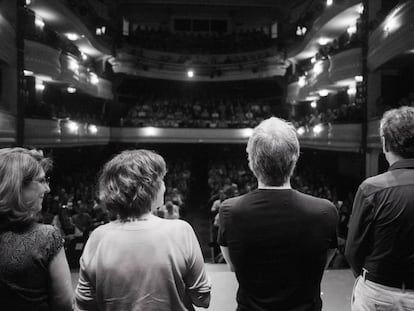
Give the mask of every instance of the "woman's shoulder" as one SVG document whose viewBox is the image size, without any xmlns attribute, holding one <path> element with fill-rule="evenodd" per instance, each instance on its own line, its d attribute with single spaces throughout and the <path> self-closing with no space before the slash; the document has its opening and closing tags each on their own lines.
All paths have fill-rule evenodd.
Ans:
<svg viewBox="0 0 414 311">
<path fill-rule="evenodd" d="M 62 239 L 59 228 L 53 225 L 39 223 L 35 223 L 29 228 L 28 233 L 29 234 L 40 237 L 44 237 L 48 239 L 51 238 L 57 238 Z"/>
</svg>

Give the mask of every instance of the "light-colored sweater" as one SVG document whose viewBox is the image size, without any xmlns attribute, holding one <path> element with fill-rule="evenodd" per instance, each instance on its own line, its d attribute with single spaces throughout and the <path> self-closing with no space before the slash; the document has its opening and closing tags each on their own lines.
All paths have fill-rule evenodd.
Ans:
<svg viewBox="0 0 414 311">
<path fill-rule="evenodd" d="M 167 311 L 194 310 L 193 303 L 198 304 L 200 299 L 211 291 L 211 283 L 206 273 L 200 247 L 192 227 L 183 220 L 167 220 L 152 215 L 146 220 L 139 220 L 123 223 L 117 221 L 98 227 L 91 235 L 86 245 L 80 260 L 80 268 L 79 279 L 76 291 L 76 306 L 78 310 L 140 311 Z"/>
</svg>

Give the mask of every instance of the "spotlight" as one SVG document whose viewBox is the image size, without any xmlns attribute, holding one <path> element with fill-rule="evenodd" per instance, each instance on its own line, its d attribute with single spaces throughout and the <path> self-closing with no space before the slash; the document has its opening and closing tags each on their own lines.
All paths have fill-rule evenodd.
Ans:
<svg viewBox="0 0 414 311">
<path fill-rule="evenodd" d="M 66 125 L 70 132 L 75 133 L 78 131 L 79 127 L 79 126 L 76 122 L 69 120 Z"/>
<path fill-rule="evenodd" d="M 302 126 L 297 129 L 297 133 L 300 137 L 301 136 L 305 133 L 305 128 Z"/>
<path fill-rule="evenodd" d="M 92 124 L 91 123 L 88 127 L 88 129 L 89 133 L 94 134 L 96 134 L 98 131 L 98 129 L 96 125 Z"/>
<path fill-rule="evenodd" d="M 194 71 L 193 70 L 189 70 L 187 71 L 187 75 L 189 78 L 193 78 L 194 76 Z"/>
<path fill-rule="evenodd" d="M 317 102 L 316 101 L 312 101 L 310 104 L 310 105 L 312 108 L 316 108 L 317 106 Z"/>
<path fill-rule="evenodd" d="M 313 133 L 317 135 L 321 133 L 323 130 L 323 126 L 322 124 L 318 124 L 314 126 L 313 129 Z"/>
</svg>

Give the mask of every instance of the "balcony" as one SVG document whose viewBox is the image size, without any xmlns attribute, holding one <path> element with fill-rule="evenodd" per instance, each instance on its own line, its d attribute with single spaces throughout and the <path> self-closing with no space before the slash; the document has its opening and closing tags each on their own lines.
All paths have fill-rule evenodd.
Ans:
<svg viewBox="0 0 414 311">
<path fill-rule="evenodd" d="M 16 140 L 16 121 L 15 117 L 10 114 L 3 111 L 0 111 L 0 146 L 8 146 L 14 144 Z"/>
<path fill-rule="evenodd" d="M 373 71 L 389 61 L 403 54 L 412 54 L 414 50 L 413 22 L 414 18 L 414 1 L 406 1 L 406 2 L 394 8 L 381 24 L 374 30 L 369 39 L 368 64 L 369 69 Z"/>
<path fill-rule="evenodd" d="M 57 79 L 61 73 L 61 69 L 60 56 L 61 52 L 54 48 L 43 43 L 38 42 L 30 40 L 25 40 L 25 69 L 33 72 L 39 75 L 47 76 L 53 79 Z"/>
</svg>

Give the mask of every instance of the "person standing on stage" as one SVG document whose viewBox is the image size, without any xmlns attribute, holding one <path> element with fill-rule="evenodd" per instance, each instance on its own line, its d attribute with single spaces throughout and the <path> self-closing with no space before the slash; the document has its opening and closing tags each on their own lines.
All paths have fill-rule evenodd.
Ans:
<svg viewBox="0 0 414 311">
<path fill-rule="evenodd" d="M 222 204 L 219 212 L 220 222 L 218 239 L 224 258 L 236 275 L 239 285 L 237 295 L 238 311 L 265 310 L 290 310 L 313 311 L 321 310 L 320 284 L 325 266 L 337 246 L 337 238 L 336 231 L 338 216 L 335 206 L 329 201 L 301 193 L 291 188 L 290 179 L 299 156 L 299 144 L 295 128 L 280 118 L 272 117 L 260 123 L 254 130 L 247 144 L 249 166 L 258 181 L 258 188 L 241 196 L 225 200 Z"/>
<path fill-rule="evenodd" d="M 352 311 L 367 310 L 414 310 L 414 107 L 401 107 L 384 113 L 380 125 L 380 129 L 383 151 L 390 166 L 387 172 L 367 179 L 360 185 L 355 198 L 349 225 L 349 230 L 345 253 L 353 271 L 357 278 L 353 293 L 352 306 Z"/>
</svg>

